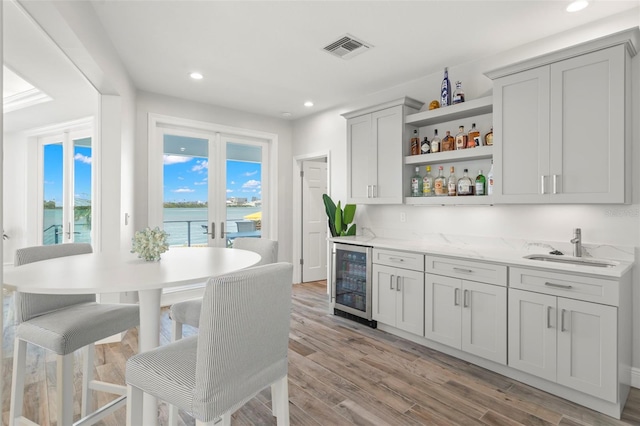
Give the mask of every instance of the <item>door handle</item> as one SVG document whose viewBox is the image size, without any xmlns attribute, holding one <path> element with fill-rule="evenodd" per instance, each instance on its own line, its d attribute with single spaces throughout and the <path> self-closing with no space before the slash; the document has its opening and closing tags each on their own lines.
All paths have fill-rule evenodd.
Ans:
<svg viewBox="0 0 640 426">
<path fill-rule="evenodd" d="M 459 288 L 455 288 L 454 291 L 454 306 L 459 306 L 459 293 L 460 289 Z"/>
<path fill-rule="evenodd" d="M 562 309 L 561 312 L 561 332 L 562 332 L 566 331 L 565 326 L 565 314 L 566 310 L 564 309 Z"/>
<path fill-rule="evenodd" d="M 468 306 L 469 308 L 469 299 L 468 301 L 469 290 L 464 290 L 463 297 L 463 307 L 467 308 Z"/>
<path fill-rule="evenodd" d="M 211 232 L 208 234 L 211 235 L 211 239 L 215 239 L 215 222 L 211 222 Z"/>
<path fill-rule="evenodd" d="M 547 306 L 547 328 L 551 328 L 551 306 Z"/>
<path fill-rule="evenodd" d="M 68 240 L 69 239 L 71 239 L 71 225 L 69 221 L 67 230 L 66 232 Z"/>
<path fill-rule="evenodd" d="M 225 222 L 223 222 L 225 221 L 221 222 L 220 235 L 221 233 L 220 238 L 223 239 L 224 239 L 225 235 L 225 226 L 224 228 Z"/>
<path fill-rule="evenodd" d="M 393 283 L 393 275 L 390 275 L 390 289 L 393 290 L 394 290 Z"/>
<path fill-rule="evenodd" d="M 396 276 L 396 291 L 401 291 L 401 278 L 400 276 Z"/>
</svg>

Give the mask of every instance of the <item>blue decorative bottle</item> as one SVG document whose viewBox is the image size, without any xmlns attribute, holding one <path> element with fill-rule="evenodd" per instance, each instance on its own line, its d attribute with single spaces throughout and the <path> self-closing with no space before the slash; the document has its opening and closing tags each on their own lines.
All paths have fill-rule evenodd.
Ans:
<svg viewBox="0 0 640 426">
<path fill-rule="evenodd" d="M 450 81 L 448 77 L 448 69 L 449 68 L 445 67 L 444 72 L 444 76 L 441 87 L 441 96 L 440 103 L 441 107 L 450 106 L 451 104 L 451 85 Z"/>
</svg>

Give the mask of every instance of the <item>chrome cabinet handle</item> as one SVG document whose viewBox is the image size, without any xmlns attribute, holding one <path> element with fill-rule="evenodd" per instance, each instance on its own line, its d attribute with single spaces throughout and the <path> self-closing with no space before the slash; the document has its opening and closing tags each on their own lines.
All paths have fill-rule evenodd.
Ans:
<svg viewBox="0 0 640 426">
<path fill-rule="evenodd" d="M 541 175 L 541 195 L 544 195 L 545 193 L 545 176 L 543 175 Z"/>
<path fill-rule="evenodd" d="M 377 198 L 377 185 L 372 185 L 372 190 L 373 198 Z"/>
<path fill-rule="evenodd" d="M 389 257 L 390 262 L 391 261 L 398 262 L 404 262 L 404 259 L 402 258 L 393 257 Z"/>
<path fill-rule="evenodd" d="M 395 275 L 390 275 L 390 289 L 393 290 L 394 290 L 393 283 L 393 276 Z"/>
<path fill-rule="evenodd" d="M 474 271 L 470 269 L 466 269 L 457 267 L 453 267 L 453 270 L 459 272 L 469 273 L 473 273 Z"/>
<path fill-rule="evenodd" d="M 463 307 L 465 307 L 465 308 L 470 306 L 469 303 L 468 297 L 469 293 L 469 290 L 464 290 L 463 297 Z"/>
<path fill-rule="evenodd" d="M 566 331 L 565 326 L 565 314 L 566 310 L 564 309 L 562 309 L 561 312 L 561 332 L 562 332 Z"/>
<path fill-rule="evenodd" d="M 459 294 L 460 290 L 459 288 L 455 288 L 454 291 L 454 306 L 459 306 Z"/>
<path fill-rule="evenodd" d="M 398 276 L 396 276 L 396 291 L 401 291 L 401 278 L 398 274 Z"/>
<path fill-rule="evenodd" d="M 570 285 L 557 284 L 555 283 L 549 282 L 545 282 L 545 286 L 564 289 L 570 289 L 573 287 Z"/>
<path fill-rule="evenodd" d="M 371 193 L 370 188 L 371 190 L 371 185 L 367 185 L 367 198 L 371 198 L 370 191 Z"/>
<path fill-rule="evenodd" d="M 547 306 L 547 328 L 551 328 L 551 306 Z"/>
<path fill-rule="evenodd" d="M 553 185 L 553 194 L 557 194 L 557 176 L 558 175 L 554 174 L 552 179 Z"/>
</svg>

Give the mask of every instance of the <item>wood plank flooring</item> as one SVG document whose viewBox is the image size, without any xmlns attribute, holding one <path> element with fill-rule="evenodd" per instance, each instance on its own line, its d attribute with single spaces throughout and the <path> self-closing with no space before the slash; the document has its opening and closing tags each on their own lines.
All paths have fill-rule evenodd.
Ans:
<svg viewBox="0 0 640 426">
<path fill-rule="evenodd" d="M 331 315 L 325 281 L 294 286 L 289 352 L 289 381 L 290 419 L 292 425 L 526 425 L 588 426 L 593 425 L 640 425 L 640 390 L 633 388 L 621 420 L 614 419 L 483 369 L 386 333 Z M 42 424 L 56 425 L 55 412 L 55 359 L 40 349 L 31 347 L 29 352 L 28 371 L 24 413 L 31 419 Z M 123 383 L 125 360 L 137 351 L 137 330 L 127 332 L 122 343 L 101 345 L 96 348 L 95 373 L 97 377 Z M 232 425 L 276 425 L 270 410 L 270 392 L 268 388 L 232 416 Z M 3 408 L 3 424 L 8 424 L 13 328 L 10 324 L 5 330 L 5 380 Z M 124 425 L 124 408 L 102 421 L 101 425 Z M 165 309 L 162 314 L 161 343 L 169 342 L 169 320 Z M 162 403 L 159 408 L 160 425 L 166 424 L 167 407 Z M 98 393 L 93 399 L 102 404 L 112 397 Z M 194 425 L 193 419 L 183 413 L 180 424 Z M 5 309 L 11 313 L 11 296 L 5 298 Z M 76 392 L 80 389 L 80 371 L 76 368 Z M 187 329 L 185 335 L 194 334 L 197 330 Z M 76 408 L 79 418 L 79 403 Z"/>
</svg>

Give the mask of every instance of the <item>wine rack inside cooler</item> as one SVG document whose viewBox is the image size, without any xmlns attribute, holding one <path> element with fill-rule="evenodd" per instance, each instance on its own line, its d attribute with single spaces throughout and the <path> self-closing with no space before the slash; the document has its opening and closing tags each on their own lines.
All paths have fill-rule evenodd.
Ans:
<svg viewBox="0 0 640 426">
<path fill-rule="evenodd" d="M 367 308 L 367 257 L 366 253 L 355 252 L 346 250 L 336 249 L 336 280 L 335 284 L 336 288 L 336 303 L 346 306 L 359 311 L 366 312 Z"/>
</svg>

